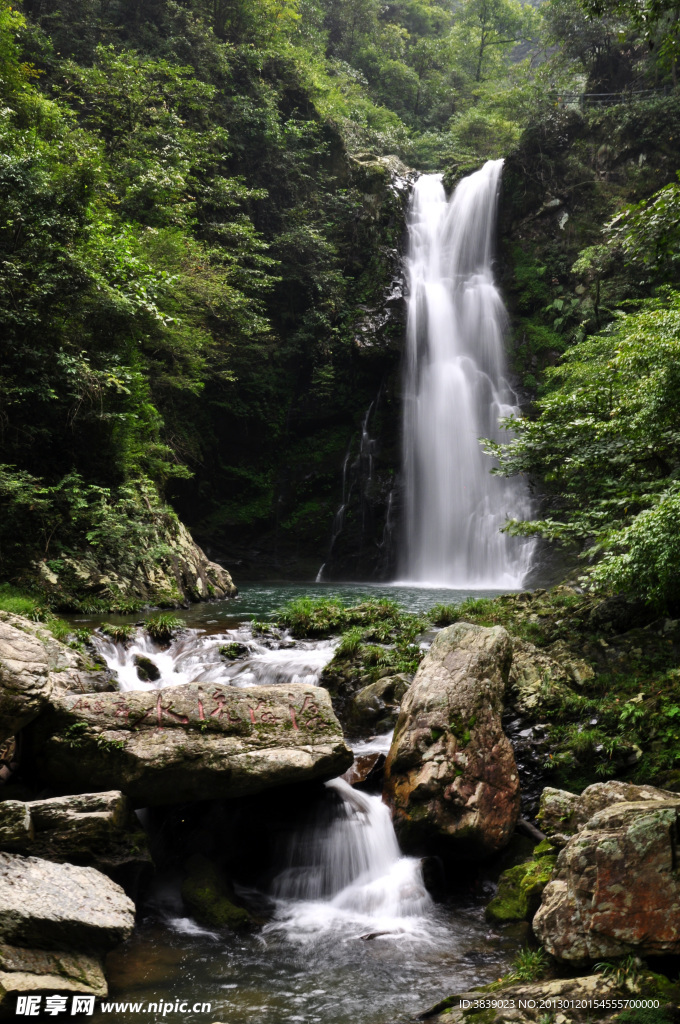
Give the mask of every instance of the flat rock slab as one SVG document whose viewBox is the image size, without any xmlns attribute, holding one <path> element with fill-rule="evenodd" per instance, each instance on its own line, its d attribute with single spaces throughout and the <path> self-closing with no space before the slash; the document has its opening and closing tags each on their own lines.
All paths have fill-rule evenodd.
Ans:
<svg viewBox="0 0 680 1024">
<path fill-rule="evenodd" d="M 60 692 L 53 694 L 50 709 L 33 727 L 33 757 L 39 777 L 63 793 L 120 788 L 137 807 L 200 800 L 240 797 L 285 784 L 328 779 L 341 774 L 351 765 L 354 757 L 345 742 L 326 690 L 302 685 L 242 689 L 218 684 L 189 684 L 160 690 L 78 695 Z"/>
<path fill-rule="evenodd" d="M 34 857 L 0 853 L 0 942 L 41 949 L 98 952 L 113 948 L 131 935 L 134 927 L 135 906 L 121 888 L 108 877 L 93 868 L 54 863 Z"/>
<path fill-rule="evenodd" d="M 16 1003 L 16 996 L 24 994 L 68 995 L 72 993 L 106 997 L 108 990 L 101 963 L 97 958 L 83 954 L 38 950 L 0 945 L 0 1011 L 13 1013 Z"/>
<path fill-rule="evenodd" d="M 132 810 L 126 797 L 118 790 L 58 797 L 25 803 L 11 800 L 0 802 L 0 849 L 32 855 L 54 861 L 66 861 L 98 867 L 106 872 L 122 864 L 151 862 L 146 836 Z"/>
</svg>

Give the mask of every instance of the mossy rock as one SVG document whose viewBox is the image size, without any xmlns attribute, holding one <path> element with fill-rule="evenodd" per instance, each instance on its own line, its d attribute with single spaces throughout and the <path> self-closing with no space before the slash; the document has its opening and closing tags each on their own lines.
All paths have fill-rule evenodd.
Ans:
<svg viewBox="0 0 680 1024">
<path fill-rule="evenodd" d="M 247 646 L 238 642 L 230 642 L 230 643 L 220 646 L 219 651 L 220 655 L 227 660 L 234 660 L 246 656 L 249 652 Z"/>
<path fill-rule="evenodd" d="M 253 919 L 247 910 L 234 904 L 230 887 L 219 867 L 207 858 L 200 855 L 196 855 L 189 859 L 187 866 L 189 873 L 181 888 L 182 899 L 187 909 L 198 923 L 207 927 L 226 928 L 235 931 L 243 930 L 253 925 Z"/>
<path fill-rule="evenodd" d="M 675 1006 L 680 1006 L 680 981 L 673 981 L 664 975 L 650 971 L 645 974 L 640 984 L 641 995 L 646 999 L 658 999 L 662 1005 L 671 1004 Z"/>
<path fill-rule="evenodd" d="M 138 678 L 144 682 L 154 682 L 159 680 L 161 675 L 157 665 L 149 658 L 143 655 L 136 654 L 134 658 L 134 662 Z"/>
<path fill-rule="evenodd" d="M 555 856 L 549 853 L 542 856 L 534 855 L 532 859 L 510 868 L 501 874 L 496 895 L 486 908 L 485 914 L 488 920 L 494 923 L 504 923 L 514 921 L 530 920 L 536 912 L 540 904 L 542 892 L 552 876 L 556 860 Z M 549 845 L 541 843 L 540 846 Z"/>
</svg>

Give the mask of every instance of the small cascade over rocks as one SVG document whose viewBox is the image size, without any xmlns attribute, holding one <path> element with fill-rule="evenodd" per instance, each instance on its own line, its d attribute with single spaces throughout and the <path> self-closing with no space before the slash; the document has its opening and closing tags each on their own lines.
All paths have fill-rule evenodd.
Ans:
<svg viewBox="0 0 680 1024">
<path fill-rule="evenodd" d="M 284 634 L 280 639 L 255 637 L 248 625 L 218 634 L 207 634 L 200 630 L 186 629 L 166 646 L 156 644 L 140 626 L 131 643 L 116 642 L 101 634 L 94 634 L 93 642 L 109 668 L 115 674 L 121 691 L 161 689 L 193 682 L 206 684 L 215 683 L 244 687 L 298 684 L 317 686 L 322 671 L 331 659 L 336 645 L 336 641 L 293 641 Z M 152 681 L 141 678 L 138 669 L 139 661 L 148 661 L 158 670 L 158 678 Z M 226 653 L 235 648 L 240 652 L 232 659 Z"/>
<path fill-rule="evenodd" d="M 499 440 L 508 433 L 499 429 L 499 420 L 518 412 L 517 399 L 506 379 L 504 339 L 507 318 L 502 299 L 493 279 L 492 244 L 502 160 L 495 160 L 461 181 L 448 201 L 440 175 L 422 175 L 415 184 L 409 219 L 409 287 L 404 409 L 403 413 L 406 546 L 402 575 L 410 581 L 444 586 L 504 588 L 519 587 L 529 564 L 531 545 L 500 532 L 507 517 L 522 518 L 528 509 L 528 496 L 523 482 L 492 475 L 493 462 L 483 453 L 479 438 Z"/>
<path fill-rule="evenodd" d="M 432 908 L 432 901 L 423 882 L 420 859 L 401 856 L 389 810 L 379 797 L 357 791 L 340 778 L 325 783 L 336 799 L 324 803 L 316 818 L 306 828 L 290 837 L 282 859 L 287 864 L 273 881 L 271 890 L 278 903 L 276 917 L 264 932 L 284 929 L 292 940 L 311 941 L 318 933 L 336 929 L 369 931 L 365 938 L 414 935 L 420 939 L 433 924 L 426 916 Z"/>
</svg>

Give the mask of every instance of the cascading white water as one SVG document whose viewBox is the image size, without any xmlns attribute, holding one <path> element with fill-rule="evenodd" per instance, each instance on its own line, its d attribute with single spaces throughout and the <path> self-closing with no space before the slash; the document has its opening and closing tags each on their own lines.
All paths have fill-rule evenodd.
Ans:
<svg viewBox="0 0 680 1024">
<path fill-rule="evenodd" d="M 528 494 L 522 481 L 491 475 L 492 460 L 483 453 L 479 438 L 508 439 L 498 420 L 517 412 L 516 397 L 505 379 L 504 335 L 507 315 L 492 272 L 492 244 L 502 160 L 495 160 L 461 181 L 448 201 L 439 175 L 422 175 L 415 184 L 410 213 L 408 273 L 409 286 L 404 415 L 404 453 L 406 545 L 403 573 L 409 581 L 447 586 L 503 588 L 519 586 L 528 567 L 530 544 L 499 532 L 507 517 L 521 517 L 527 512 Z"/>
<path fill-rule="evenodd" d="M 357 791 L 340 778 L 325 784 L 339 799 L 324 809 L 324 813 L 304 831 L 293 836 L 283 857 L 288 864 L 274 879 L 272 893 L 280 902 L 276 920 L 269 926 L 270 930 L 284 929 L 291 938 L 308 941 L 320 932 L 353 927 L 391 935 L 419 935 L 433 925 L 423 917 L 433 904 L 423 883 L 420 860 L 401 855 L 389 811 L 380 798 Z"/>
<path fill-rule="evenodd" d="M 140 629 L 134 638 L 125 645 L 100 634 L 93 634 L 93 642 L 109 668 L 115 674 L 120 691 L 154 689 L 194 682 L 228 684 L 239 687 L 282 685 L 299 683 L 310 686 L 318 685 L 320 674 L 333 656 L 336 641 L 283 641 L 267 646 L 254 637 L 248 626 L 221 634 L 208 635 L 195 630 L 186 630 L 166 647 L 159 646 Z M 139 675 L 137 661 L 140 657 L 152 662 L 159 675 L 155 681 L 143 681 Z M 221 647 L 237 643 L 245 653 L 238 660 L 230 661 L 221 656 Z"/>
</svg>

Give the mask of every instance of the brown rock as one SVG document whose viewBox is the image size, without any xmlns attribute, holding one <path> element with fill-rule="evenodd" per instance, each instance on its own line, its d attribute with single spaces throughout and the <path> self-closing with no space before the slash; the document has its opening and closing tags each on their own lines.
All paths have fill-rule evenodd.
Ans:
<svg viewBox="0 0 680 1024">
<path fill-rule="evenodd" d="M 633 953 L 642 957 L 680 953 L 680 879 L 677 872 L 676 851 L 680 830 L 680 796 L 674 794 L 674 799 L 615 803 L 595 814 L 567 844 L 558 857 L 556 875 L 544 891 L 541 905 L 533 921 L 534 932 L 547 951 L 559 960 L 575 964 Z"/>
<path fill-rule="evenodd" d="M 385 754 L 378 752 L 361 755 L 356 758 L 352 766 L 346 771 L 342 777 L 348 784 L 358 788 L 378 783 L 383 774 L 386 759 Z"/>
<path fill-rule="evenodd" d="M 439 632 L 404 699 L 386 766 L 386 795 L 393 808 L 395 826 L 404 845 L 412 850 L 437 848 L 460 857 L 471 858 L 490 855 L 506 845 L 514 829 L 519 810 L 519 780 L 511 746 L 501 727 L 502 704 L 511 654 L 510 637 L 502 627 L 487 628 L 459 622 Z"/>
</svg>

